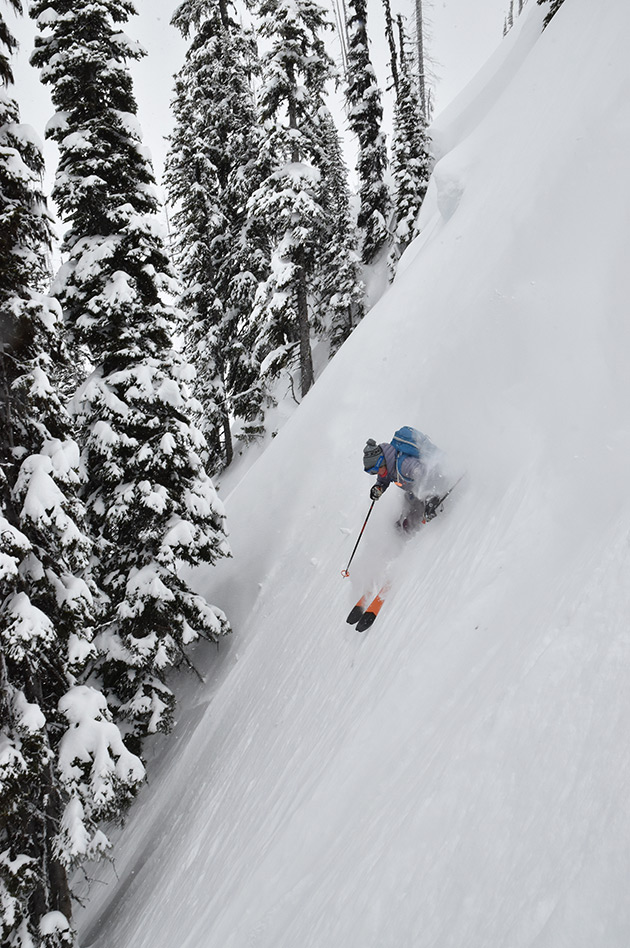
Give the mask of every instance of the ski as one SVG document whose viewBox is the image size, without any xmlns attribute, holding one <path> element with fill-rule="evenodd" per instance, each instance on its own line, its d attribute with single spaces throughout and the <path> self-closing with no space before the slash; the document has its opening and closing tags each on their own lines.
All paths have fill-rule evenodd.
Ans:
<svg viewBox="0 0 630 948">
<path fill-rule="evenodd" d="M 390 587 L 387 583 L 379 591 L 372 601 L 368 604 L 368 595 L 363 595 L 357 602 L 350 612 L 346 621 L 352 625 L 356 625 L 357 631 L 362 632 L 367 630 L 374 622 L 384 602 L 385 597 Z"/>
<path fill-rule="evenodd" d="M 346 622 L 352 625 L 356 624 L 363 615 L 367 606 L 367 596 L 363 595 L 358 601 L 349 613 Z"/>
<path fill-rule="evenodd" d="M 381 588 L 377 594 L 359 619 L 356 628 L 358 632 L 363 632 L 368 630 L 372 625 L 376 619 L 384 603 L 386 594 L 389 590 L 389 583 Z"/>
</svg>

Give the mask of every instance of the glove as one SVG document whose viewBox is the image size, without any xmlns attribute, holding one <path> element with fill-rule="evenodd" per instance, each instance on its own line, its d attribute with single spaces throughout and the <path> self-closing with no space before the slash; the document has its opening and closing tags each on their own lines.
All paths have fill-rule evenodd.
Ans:
<svg viewBox="0 0 630 948">
<path fill-rule="evenodd" d="M 370 489 L 370 498 L 374 501 L 378 500 L 381 496 L 384 491 L 384 486 L 376 484 Z"/>
</svg>

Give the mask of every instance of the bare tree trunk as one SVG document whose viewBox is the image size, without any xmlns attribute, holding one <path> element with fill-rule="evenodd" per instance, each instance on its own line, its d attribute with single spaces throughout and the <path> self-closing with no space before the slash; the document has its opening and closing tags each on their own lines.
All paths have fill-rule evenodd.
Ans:
<svg viewBox="0 0 630 948">
<path fill-rule="evenodd" d="M 340 0 L 334 0 L 334 10 L 336 23 L 340 46 L 343 74 L 346 81 L 348 76 L 348 55 L 347 26 L 345 17 L 345 13 L 340 6 Z"/>
<path fill-rule="evenodd" d="M 226 468 L 233 461 L 233 441 L 231 432 L 230 417 L 230 400 L 227 393 L 228 385 L 226 377 L 226 366 L 224 361 L 219 354 L 217 357 L 218 369 L 221 381 L 221 402 L 220 406 L 221 414 L 221 425 L 223 433 L 223 449 L 225 464 Z"/>
</svg>

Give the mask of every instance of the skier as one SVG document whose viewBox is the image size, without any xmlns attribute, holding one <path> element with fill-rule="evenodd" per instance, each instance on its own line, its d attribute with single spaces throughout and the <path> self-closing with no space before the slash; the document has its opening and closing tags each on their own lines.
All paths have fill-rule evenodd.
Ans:
<svg viewBox="0 0 630 948">
<path fill-rule="evenodd" d="M 363 452 L 364 471 L 377 475 L 377 480 L 370 490 L 370 499 L 377 501 L 392 482 L 405 491 L 405 500 L 401 516 L 397 522 L 397 527 L 408 536 L 414 534 L 422 524 L 435 516 L 445 489 L 445 479 L 439 468 L 440 460 L 443 454 L 426 435 L 409 426 L 397 430 L 391 442 L 378 444 L 369 438 Z"/>
</svg>

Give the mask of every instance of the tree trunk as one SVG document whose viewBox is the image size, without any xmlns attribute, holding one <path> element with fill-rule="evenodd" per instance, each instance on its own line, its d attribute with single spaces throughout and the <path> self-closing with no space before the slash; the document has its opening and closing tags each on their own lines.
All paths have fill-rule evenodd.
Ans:
<svg viewBox="0 0 630 948">
<path fill-rule="evenodd" d="M 313 384 L 314 378 L 310 340 L 310 329 L 308 313 L 308 296 L 306 276 L 304 264 L 304 253 L 301 249 L 297 256 L 298 276 L 297 274 L 296 291 L 301 383 L 301 396 L 305 395 Z M 289 127 L 297 130 L 297 111 L 295 94 L 290 94 L 288 105 L 289 121 Z M 297 144 L 294 140 L 292 151 L 292 162 L 297 163 L 301 158 Z M 292 71 L 290 77 L 292 84 L 292 90 L 295 85 Z"/>
<path fill-rule="evenodd" d="M 29 900 L 31 914 L 37 922 L 50 911 L 60 911 L 70 923 L 72 916 L 71 897 L 66 870 L 53 854 L 53 843 L 60 820 L 62 808 L 61 798 L 54 771 L 54 752 L 50 760 L 42 770 L 35 815 L 31 818 L 27 833 L 31 840 L 34 857 L 38 864 L 40 881 Z M 31 671 L 25 691 L 26 697 L 40 708 L 44 709 L 43 690 L 40 674 Z"/>
<path fill-rule="evenodd" d="M 390 0 L 383 0 L 383 4 L 385 15 L 386 33 L 390 54 L 390 68 L 397 99 L 399 92 L 398 59 L 396 47 L 394 38 L 393 23 Z M 404 58 L 405 51 L 401 48 L 401 63 Z"/>
<path fill-rule="evenodd" d="M 219 0 L 219 9 L 221 21 L 223 27 L 226 31 L 229 30 L 230 25 L 230 21 L 228 9 L 228 5 L 227 0 Z"/>
<path fill-rule="evenodd" d="M 226 467 L 230 465 L 233 459 L 233 443 L 229 417 L 227 411 L 224 411 L 223 416 L 223 430 L 224 440 L 225 462 Z"/>
<path fill-rule="evenodd" d="M 226 366 L 221 354 L 217 353 L 217 365 L 221 383 L 221 387 L 220 410 L 221 418 L 220 422 L 223 433 L 223 451 L 225 463 L 225 467 L 229 466 L 233 459 L 233 443 L 231 431 L 229 405 L 230 401 L 227 394 L 228 386 Z"/>
<path fill-rule="evenodd" d="M 301 393 L 303 398 L 314 382 L 314 377 L 310 339 L 310 327 L 309 322 L 306 280 L 303 266 L 300 266 L 297 287 L 297 299 L 299 342 L 301 382 Z"/>
</svg>

